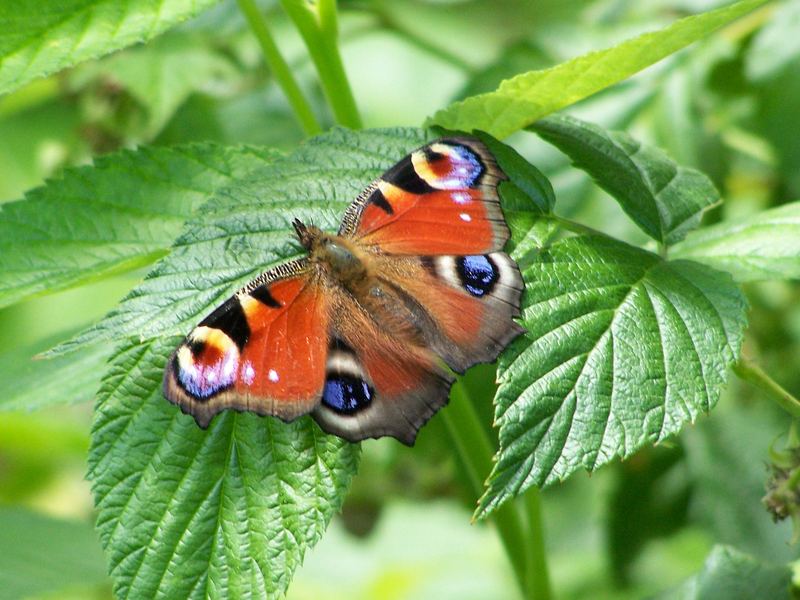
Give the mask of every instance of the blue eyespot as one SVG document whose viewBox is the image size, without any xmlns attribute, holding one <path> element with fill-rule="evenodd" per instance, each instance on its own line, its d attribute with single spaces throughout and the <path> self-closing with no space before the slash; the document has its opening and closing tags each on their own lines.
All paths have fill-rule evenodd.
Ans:
<svg viewBox="0 0 800 600">
<path fill-rule="evenodd" d="M 329 377 L 325 385 L 321 402 L 338 413 L 347 414 L 352 414 L 365 407 L 372 401 L 373 391 L 365 381 L 345 374 L 338 374 Z"/>
<path fill-rule="evenodd" d="M 484 171 L 484 167 L 474 152 L 465 146 L 448 144 L 447 158 L 451 164 L 451 168 L 448 174 L 436 179 L 432 185 L 438 189 L 460 189 L 474 186 Z M 433 150 L 428 150 L 427 155 L 428 159 L 433 162 L 442 158 L 442 155 L 438 154 Z M 438 149 L 435 144 L 433 148 Z"/>
<path fill-rule="evenodd" d="M 458 257 L 456 263 L 459 276 L 466 290 L 471 294 L 479 297 L 491 292 L 499 277 L 499 272 L 496 265 L 488 256 L 482 255 Z"/>
</svg>

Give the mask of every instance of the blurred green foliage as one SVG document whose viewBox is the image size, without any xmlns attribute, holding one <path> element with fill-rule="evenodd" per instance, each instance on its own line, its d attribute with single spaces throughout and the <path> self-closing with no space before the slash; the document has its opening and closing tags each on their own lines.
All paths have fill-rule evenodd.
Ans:
<svg viewBox="0 0 800 600">
<path fill-rule="evenodd" d="M 590 476 L 580 473 L 542 493 L 545 537 L 554 589 L 560 599 L 639 598 L 670 590 L 663 598 L 757 598 L 785 591 L 790 575 L 786 565 L 799 557 L 787 523 L 774 524 L 761 505 L 771 442 L 786 433 L 791 420 L 757 391 L 733 381 L 714 412 L 658 448 L 644 449 L 626 461 L 607 466 Z M 153 40 L 36 81 L 0 99 L 0 201 L 14 200 L 52 176 L 109 152 L 148 142 L 156 147 L 201 141 L 225 144 L 260 144 L 283 150 L 293 150 L 304 135 L 262 61 L 258 47 L 233 1 L 227 0 Z M 760 225 L 764 212 L 800 199 L 800 35 L 800 2 L 771 2 L 725 30 L 570 108 L 570 113 L 661 148 L 679 164 L 710 176 L 725 202 L 706 214 L 704 223 Z M 416 125 L 452 101 L 495 89 L 505 77 L 549 66 L 669 24 L 677 18 L 725 4 L 715 0 L 661 0 L 645 3 L 605 0 L 523 2 L 511 0 L 341 0 L 339 13 L 341 53 L 366 127 Z M 89 534 L 91 500 L 83 476 L 91 414 L 84 393 L 89 383 L 69 379 L 69 364 L 27 365 L 29 358 L 102 316 L 143 273 L 135 272 L 98 284 L 29 300 L 0 310 L 1 404 L 24 410 L 17 400 L 42 377 L 41 404 L 61 393 L 85 404 L 41 412 L 0 412 L 0 598 L 109 598 L 111 593 L 98 545 Z M 385 441 L 364 443 L 360 468 L 340 517 L 298 571 L 288 598 L 517 598 L 518 591 L 491 524 L 468 524 L 475 501 L 439 417 L 424 428 L 413 450 Z M 795 279 L 761 282 L 741 265 L 750 312 L 744 351 L 790 391 L 800 392 L 800 258 L 793 249 L 780 255 L 780 274 Z M 509 140 L 554 183 L 559 213 L 633 243 L 645 243 L 643 234 L 610 198 L 556 150 L 531 134 L 517 133 Z M 325 125 L 333 123 L 305 50 L 275 2 L 261 2 L 289 64 Z M 744 583 L 721 596 L 718 574 L 732 573 Z M 775 264 L 767 228 L 761 244 L 770 266 Z M 477 408 L 488 425 L 494 412 L 489 404 Z M 490 381 L 492 371 L 483 366 L 475 381 Z M 102 349 L 80 359 L 102 361 Z M 72 519 L 67 524 L 41 513 Z"/>
</svg>

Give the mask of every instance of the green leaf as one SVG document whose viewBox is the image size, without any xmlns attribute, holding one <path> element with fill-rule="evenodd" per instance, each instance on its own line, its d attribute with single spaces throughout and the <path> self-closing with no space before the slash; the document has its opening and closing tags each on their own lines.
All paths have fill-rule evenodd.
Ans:
<svg viewBox="0 0 800 600">
<path fill-rule="evenodd" d="M 617 457 L 627 457 L 645 445 L 661 441 L 715 405 L 729 368 L 738 355 L 746 322 L 744 297 L 727 275 L 688 261 L 666 262 L 659 257 L 604 236 L 567 237 L 521 260 L 525 288 L 522 321 L 529 333 L 515 341 L 500 359 L 496 415 L 500 444 L 497 461 L 477 513 L 484 516 L 506 500 L 534 485 L 543 486 L 563 479 L 581 467 L 591 471 Z"/>
<path fill-rule="evenodd" d="M 48 339 L 25 348 L 16 347 L 0 353 L 0 411 L 22 410 L 29 411 L 56 404 L 74 404 L 92 399 L 100 384 L 106 361 L 111 353 L 109 346 L 100 344 L 89 346 L 76 353 L 39 360 L 32 358 L 37 354 L 49 348 L 64 336 L 57 339 Z"/>
<path fill-rule="evenodd" d="M 173 250 L 123 302 L 94 327 L 56 348 L 56 352 L 68 351 L 82 344 L 125 335 L 140 335 L 142 339 L 158 335 L 183 333 L 250 279 L 275 265 L 303 254 L 291 224 L 294 217 L 331 231 L 337 231 L 344 210 L 368 184 L 411 150 L 425 143 L 428 134 L 418 129 L 377 130 L 359 133 L 337 128 L 330 133 L 311 139 L 292 154 L 249 176 L 239 179 L 213 198 L 199 215 L 189 223 Z"/>
<path fill-rule="evenodd" d="M 2 507 L 0 511 L 0 557 L 0 589 L 4 600 L 28 599 L 33 596 L 77 586 L 100 586 L 107 582 L 106 571 L 100 547 L 90 525 L 86 523 L 56 519 L 19 508 Z"/>
<path fill-rule="evenodd" d="M 792 571 L 790 566 L 768 564 L 728 546 L 717 545 L 712 551 L 700 572 L 675 589 L 657 596 L 657 600 L 763 600 L 768 598 L 772 600 L 790 600 L 795 597 L 790 591 L 792 580 Z"/>
<path fill-rule="evenodd" d="M 608 49 L 589 53 L 545 70 L 531 71 L 503 81 L 495 91 L 471 97 L 438 111 L 428 122 L 449 129 L 466 131 L 483 130 L 501 139 L 530 125 L 542 117 L 574 103 L 630 76 L 709 34 L 766 2 L 766 0 L 742 0 L 728 6 L 682 19 L 662 30 L 645 34 Z"/>
<path fill-rule="evenodd" d="M 136 151 L 125 151 L 96 159 L 94 166 L 68 169 L 62 177 L 28 193 L 26 199 L 0 205 L 0 308 L 34 294 L 56 291 L 149 264 L 162 255 L 180 232 L 186 219 L 215 191 L 269 163 L 277 153 L 250 148 L 229 148 L 208 144 L 172 148 L 142 148 Z"/>
<path fill-rule="evenodd" d="M 789 66 L 800 57 L 800 38 L 797 33 L 800 22 L 800 6 L 795 2 L 786 1 L 775 5 L 771 18 L 756 34 L 745 56 L 745 65 L 748 78 L 756 82 L 768 79 Z"/>
<path fill-rule="evenodd" d="M 82 61 L 100 56 L 133 44 L 149 40 L 175 25 L 216 4 L 218 0 L 148 0 L 137 2 L 114 0 L 64 0 L 56 4 L 49 3 L 45 9 L 39 0 L 17 0 L 0 4 L 0 94 L 8 92 L 35 78 L 47 75 Z"/>
<path fill-rule="evenodd" d="M 743 219 L 721 223 L 692 232 L 685 241 L 671 249 L 672 256 L 693 259 L 731 273 L 738 282 L 774 279 L 800 279 L 800 202 L 794 202 L 776 208 L 764 211 Z"/>
<path fill-rule="evenodd" d="M 142 344 L 124 343 L 114 357 L 100 393 L 93 423 L 89 468 L 98 514 L 98 528 L 118 598 L 231 598 L 274 597 L 285 592 L 294 570 L 301 564 L 305 551 L 319 539 L 333 514 L 338 511 L 357 465 L 360 447 L 323 433 L 308 416 L 288 424 L 273 418 L 229 411 L 216 418 L 207 431 L 199 429 L 192 418 L 164 400 L 161 390 L 163 368 L 178 339 L 167 338 Z"/>
<path fill-rule="evenodd" d="M 201 35 L 169 34 L 147 45 L 130 49 L 112 56 L 103 61 L 87 64 L 70 78 L 71 86 L 78 88 L 97 80 L 127 91 L 147 112 L 147 122 L 137 128 L 135 135 L 140 138 L 150 139 L 160 132 L 181 105 L 195 92 L 219 93 L 231 90 L 238 73 L 232 61 L 219 50 L 211 46 Z"/>
<path fill-rule="evenodd" d="M 532 127 L 539 135 L 568 155 L 576 166 L 591 175 L 597 184 L 618 200 L 623 209 L 644 232 L 662 244 L 672 244 L 682 239 L 686 232 L 698 226 L 704 211 L 721 201 L 718 192 L 708 177 L 696 170 L 678 165 L 657 148 L 643 144 L 625 133 L 607 131 L 598 126 L 569 116 L 556 115 L 538 121 Z"/>
</svg>

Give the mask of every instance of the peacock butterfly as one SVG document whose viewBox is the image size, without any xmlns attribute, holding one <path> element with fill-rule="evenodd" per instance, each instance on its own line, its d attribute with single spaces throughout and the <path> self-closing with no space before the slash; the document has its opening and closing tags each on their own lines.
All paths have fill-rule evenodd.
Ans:
<svg viewBox="0 0 800 600">
<path fill-rule="evenodd" d="M 505 177 L 487 147 L 475 138 L 456 137 L 437 140 L 410 153 L 375 182 L 371 183 L 346 210 L 337 236 L 294 220 L 296 234 L 309 256 L 282 264 L 258 276 L 205 318 L 178 347 L 166 366 L 163 389 L 166 398 L 194 417 L 200 427 L 206 428 L 215 414 L 228 408 L 276 416 L 288 422 L 309 412 L 325 431 L 355 442 L 371 437 L 391 436 L 411 446 L 421 426 L 446 403 L 454 376 L 476 363 L 493 361 L 507 344 L 524 330 L 511 319 L 517 316 L 523 284 L 518 267 L 502 249 L 510 234 L 499 206 L 498 185 Z"/>
</svg>

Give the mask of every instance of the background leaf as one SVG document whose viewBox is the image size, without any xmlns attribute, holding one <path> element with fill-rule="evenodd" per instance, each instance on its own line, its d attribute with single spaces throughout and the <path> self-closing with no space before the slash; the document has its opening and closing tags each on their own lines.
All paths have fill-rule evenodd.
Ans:
<svg viewBox="0 0 800 600">
<path fill-rule="evenodd" d="M 684 18 L 661 30 L 645 34 L 608 49 L 589 53 L 545 70 L 527 72 L 504 81 L 495 91 L 471 97 L 455 103 L 435 113 L 428 122 L 450 129 L 468 131 L 483 130 L 501 139 L 527 126 L 544 116 L 576 102 L 628 77 L 670 55 L 763 4 L 767 0 L 741 0 L 733 4 L 702 14 Z"/>
<path fill-rule="evenodd" d="M 323 433 L 308 416 L 287 425 L 271 417 L 227 412 L 216 418 L 205 432 L 162 397 L 161 382 L 165 362 L 179 339 L 168 338 L 143 344 L 125 343 L 113 358 L 98 399 L 92 431 L 89 471 L 98 510 L 98 530 L 109 561 L 117 598 L 243 598 L 273 596 L 284 591 L 307 549 L 319 539 L 333 514 L 338 511 L 356 466 L 360 447 Z"/>
<path fill-rule="evenodd" d="M 57 519 L 20 508 L 1 507 L 0 512 L 0 548 L 5 549 L 0 554 L 0 594 L 4 600 L 20 600 L 50 592 L 57 592 L 73 587 L 89 589 L 107 584 L 107 577 L 102 552 L 91 526 L 87 523 Z"/>
<path fill-rule="evenodd" d="M 617 200 L 625 211 L 649 236 L 663 244 L 672 244 L 683 238 L 687 232 L 699 225 L 703 212 L 721 201 L 719 194 L 707 176 L 697 170 L 679 166 L 657 148 L 643 144 L 624 132 L 605 131 L 601 127 L 569 116 L 555 115 L 541 120 L 531 126 L 534 131 L 568 155 L 576 166 L 590 174 L 597 184 Z"/>
<path fill-rule="evenodd" d="M 107 345 L 101 344 L 89 346 L 80 352 L 46 359 L 35 360 L 31 357 L 53 346 L 63 335 L 56 338 L 49 338 L 24 348 L 17 347 L 0 353 L 0 411 L 19 410 L 29 411 L 56 404 L 71 404 L 88 401 L 93 398 L 99 386 L 111 348 Z"/>
<path fill-rule="evenodd" d="M 274 151 L 203 144 L 172 148 L 144 148 L 99 158 L 93 166 L 67 170 L 62 177 L 28 193 L 26 199 L 0 205 L 0 306 L 9 305 L 35 293 L 50 292 L 149 264 L 162 255 L 180 232 L 185 221 L 216 190 L 268 164 L 277 155 Z"/>
<path fill-rule="evenodd" d="M 58 3 L 49 3 L 45 11 L 38 0 L 16 0 L 0 5 L 0 68 L 0 95 L 13 90 L 34 78 L 44 76 L 87 59 L 94 58 L 133 44 L 151 39 L 171 27 L 215 4 L 219 0 L 147 0 L 138 2 L 111 0 L 65 0 Z"/>
<path fill-rule="evenodd" d="M 581 467 L 591 471 L 617 456 L 626 457 L 645 445 L 661 441 L 715 405 L 729 365 L 737 358 L 745 325 L 745 300 L 727 275 L 688 261 L 667 262 L 652 254 L 603 236 L 569 237 L 520 260 L 525 286 L 522 321 L 529 333 L 515 341 L 499 360 L 500 387 L 495 401 L 500 444 L 497 460 L 478 510 L 483 515 L 533 485 L 543 486 L 563 479 Z"/>
<path fill-rule="evenodd" d="M 800 202 L 794 202 L 772 209 L 763 211 L 745 218 L 716 224 L 691 233 L 686 240 L 671 250 L 673 256 L 693 259 L 731 273 L 737 281 L 752 281 L 772 279 L 800 279 Z"/>
<path fill-rule="evenodd" d="M 678 588 L 657 596 L 657 600 L 760 600 L 768 598 L 776 600 L 789 600 L 795 597 L 790 591 L 792 576 L 791 567 L 784 565 L 772 565 L 761 561 L 734 548 L 720 545 L 713 549 L 701 571 Z"/>
<path fill-rule="evenodd" d="M 242 77 L 235 65 L 221 50 L 209 44 L 199 35 L 169 34 L 145 46 L 136 47 L 113 55 L 102 61 L 89 63 L 72 74 L 69 82 L 71 88 L 80 88 L 92 83 L 98 83 L 106 89 L 123 89 L 147 110 L 146 123 L 137 124 L 135 138 L 149 140 L 160 132 L 178 109 L 194 92 L 202 91 L 219 94 L 230 93 L 234 88 L 235 80 Z"/>
</svg>

